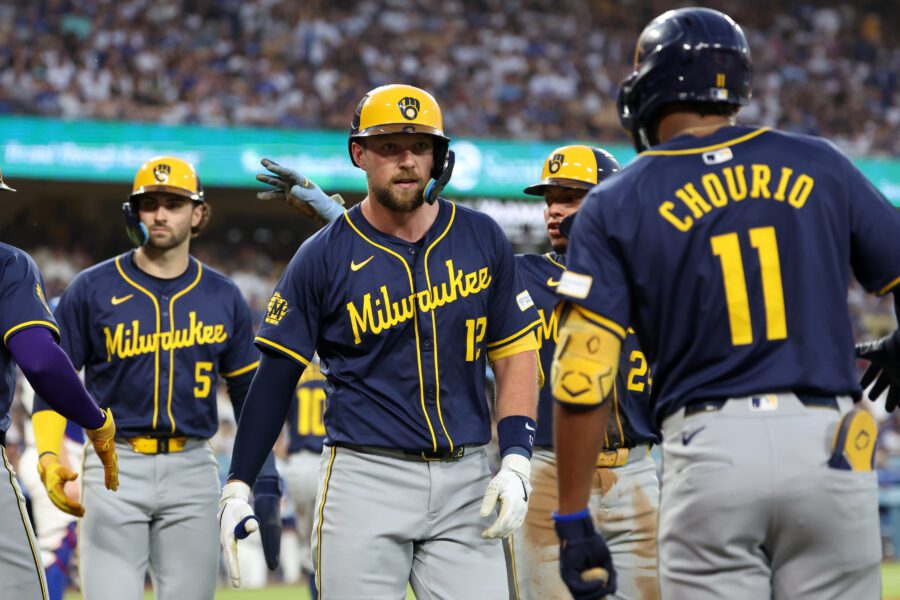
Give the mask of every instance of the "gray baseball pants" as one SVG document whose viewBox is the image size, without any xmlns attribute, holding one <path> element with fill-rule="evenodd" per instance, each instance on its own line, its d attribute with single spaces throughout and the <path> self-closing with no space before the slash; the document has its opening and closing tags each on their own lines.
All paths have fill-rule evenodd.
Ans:
<svg viewBox="0 0 900 600">
<path fill-rule="evenodd" d="M 83 595 L 89 600 L 143 600 L 144 582 L 148 566 L 157 600 L 212 600 L 215 592 L 219 561 L 217 510 L 220 487 L 217 462 L 207 440 L 191 439 L 182 452 L 150 455 L 136 453 L 129 444 L 117 441 L 119 489 L 113 493 L 104 487 L 102 466 L 92 447 L 87 444 L 82 498 L 86 511 L 79 530 L 80 573 Z"/>
<path fill-rule="evenodd" d="M 484 540 L 481 535 L 497 516 L 482 519 L 479 514 L 481 501 L 491 477 L 484 449 L 467 448 L 467 454 L 458 461 L 417 462 L 359 452 L 342 447 L 326 447 L 322 456 L 312 540 L 312 551 L 320 597 L 324 600 L 403 600 L 410 582 L 418 600 L 507 599 L 510 595 L 503 549 L 500 540 Z"/>
<path fill-rule="evenodd" d="M 3 535 L 0 535 L 0 600 L 46 600 L 48 597 L 43 565 L 38 547 L 26 510 L 24 499 L 15 478 L 15 474 L 7 459 L 5 446 L 0 445 L 0 455 L 2 455 L 2 472 L 0 472 L 0 522 L 3 528 Z"/>
<path fill-rule="evenodd" d="M 659 534 L 661 593 L 666 600 L 756 599 L 793 600 L 874 600 L 880 597 L 880 564 L 881 556 L 876 473 L 833 469 L 828 466 L 832 440 L 840 418 L 853 408 L 849 397 L 838 398 L 840 409 L 807 407 L 792 393 L 729 399 L 720 410 L 684 416 L 684 408 L 666 419 L 663 425 L 663 474 Z"/>
<path fill-rule="evenodd" d="M 655 600 L 659 598 L 656 539 L 659 486 L 655 464 L 646 447 L 642 446 L 633 451 L 627 464 L 614 468 L 597 468 L 593 479 L 589 507 L 596 527 L 608 544 L 617 574 L 617 592 L 609 600 Z M 517 580 L 521 597 L 530 600 L 565 600 L 571 597 L 559 573 L 559 542 L 551 515 L 558 507 L 558 478 L 555 454 L 547 449 L 536 449 L 532 461 L 532 492 L 525 524 L 513 537 Z"/>
</svg>

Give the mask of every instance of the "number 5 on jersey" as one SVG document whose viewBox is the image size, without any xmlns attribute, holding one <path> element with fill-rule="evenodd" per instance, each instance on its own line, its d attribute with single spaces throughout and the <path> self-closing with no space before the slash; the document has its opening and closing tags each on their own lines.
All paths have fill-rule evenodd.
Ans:
<svg viewBox="0 0 900 600">
<path fill-rule="evenodd" d="M 714 236 L 710 240 L 713 254 L 719 257 L 722 270 L 732 341 L 735 346 L 752 344 L 753 337 L 747 287 L 739 238 L 737 233 L 729 233 Z M 785 310 L 779 253 L 774 226 L 749 229 L 750 245 L 758 251 L 766 318 L 767 340 L 778 340 L 787 338 Z"/>
</svg>

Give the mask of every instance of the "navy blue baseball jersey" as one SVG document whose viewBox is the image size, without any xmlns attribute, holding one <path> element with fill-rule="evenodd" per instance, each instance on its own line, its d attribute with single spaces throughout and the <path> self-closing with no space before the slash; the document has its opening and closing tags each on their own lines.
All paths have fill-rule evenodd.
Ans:
<svg viewBox="0 0 900 600">
<path fill-rule="evenodd" d="M 15 247 L 0 242 L 0 331 L 3 335 L 3 344 L 0 350 L 0 372 L 3 376 L 0 380 L 0 432 L 6 433 L 10 425 L 11 418 L 9 413 L 16 387 L 16 365 L 6 344 L 10 337 L 17 332 L 33 327 L 43 327 L 50 330 L 55 338 L 59 340 L 59 329 L 45 298 L 43 288 L 43 281 L 38 269 L 32 258 L 25 252 Z"/>
<path fill-rule="evenodd" d="M 287 423 L 288 427 L 289 440 L 288 453 L 294 453 L 304 450 L 321 453 L 325 434 L 324 416 L 326 395 L 326 380 L 321 371 L 318 361 L 314 361 L 304 370 L 296 390 L 290 409 Z"/>
<path fill-rule="evenodd" d="M 900 214 L 832 143 L 820 139 L 761 128 L 725 127 L 706 137 L 680 136 L 644 153 L 619 174 L 592 189 L 573 228 L 566 273 L 558 290 L 560 295 L 610 320 L 610 329 L 622 335 L 631 322 L 653 367 L 654 416 L 658 422 L 693 400 L 741 396 L 762 392 L 794 391 L 831 395 L 859 393 L 847 302 L 849 267 L 867 291 L 884 294 L 900 283 Z"/>
<path fill-rule="evenodd" d="M 604 442 L 604 448 L 630 447 L 644 443 L 657 443 L 659 440 L 651 423 L 650 402 L 651 378 L 648 361 L 640 349 L 634 332 L 630 329 L 623 344 L 612 409 Z M 535 304 L 540 320 L 536 333 L 540 347 L 540 359 L 543 372 L 549 374 L 558 340 L 558 321 L 561 307 L 556 291 L 565 268 L 565 257 L 556 253 L 516 255 L 517 266 L 523 281 Z M 535 446 L 553 448 L 553 402 L 549 378 L 540 391 Z"/>
<path fill-rule="evenodd" d="M 464 444 L 485 444 L 491 440 L 490 418 L 484 394 L 486 358 L 498 359 L 522 350 L 524 344 L 532 351 L 537 349 L 533 331 L 538 319 L 530 297 L 517 273 L 511 246 L 498 225 L 487 216 L 441 199 L 437 218 L 423 239 L 413 244 L 378 231 L 367 222 L 358 205 L 304 242 L 279 280 L 256 339 L 260 348 L 281 353 L 305 365 L 317 350 L 328 382 L 328 401 L 325 413 L 326 444 L 346 443 L 421 451 L 445 451 Z"/>
<path fill-rule="evenodd" d="M 253 333 L 249 307 L 236 286 L 230 279 L 192 258 L 185 273 L 175 279 L 160 279 L 143 272 L 134 264 L 132 251 L 89 268 L 74 278 L 62 296 L 55 313 L 62 330 L 62 346 L 78 369 L 85 368 L 85 385 L 101 407 L 111 407 L 116 420 L 117 434 L 126 437 L 141 435 L 211 437 L 218 428 L 216 393 L 218 377 L 233 377 L 250 372 L 258 365 L 258 353 L 252 343 Z"/>
</svg>

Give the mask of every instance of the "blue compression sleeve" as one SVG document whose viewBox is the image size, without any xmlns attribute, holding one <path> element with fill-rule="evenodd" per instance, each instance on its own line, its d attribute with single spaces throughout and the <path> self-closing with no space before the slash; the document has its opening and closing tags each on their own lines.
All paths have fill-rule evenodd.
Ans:
<svg viewBox="0 0 900 600">
<path fill-rule="evenodd" d="M 18 331 L 8 339 L 7 346 L 14 359 L 37 394 L 52 408 L 61 415 L 87 429 L 97 429 L 105 423 L 105 416 L 85 388 L 69 358 L 58 344 L 49 330 L 42 327 L 34 327 Z"/>
<path fill-rule="evenodd" d="M 279 355 L 273 355 L 264 353 L 252 382 L 243 407 L 236 436 L 228 479 L 241 481 L 252 486 L 279 436 L 287 417 L 296 387 L 304 368 L 292 359 Z"/>
</svg>

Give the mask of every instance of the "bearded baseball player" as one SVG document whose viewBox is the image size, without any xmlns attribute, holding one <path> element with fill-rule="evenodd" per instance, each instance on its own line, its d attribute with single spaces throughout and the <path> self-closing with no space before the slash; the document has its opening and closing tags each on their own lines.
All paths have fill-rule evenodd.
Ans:
<svg viewBox="0 0 900 600">
<path fill-rule="evenodd" d="M 502 544 L 524 521 L 530 489 L 530 459 L 540 373 L 534 329 L 539 318 L 516 270 L 511 247 L 496 222 L 438 197 L 454 165 L 437 102 L 423 90 L 405 84 L 375 88 L 360 102 L 351 130 L 349 149 L 353 163 L 365 171 L 369 193 L 363 201 L 304 242 L 277 285 L 256 341 L 263 354 L 236 437 L 231 475 L 220 502 L 221 536 L 233 582 L 239 584 L 236 539 L 256 525 L 246 498 L 261 463 L 282 428 L 298 378 L 317 350 L 327 382 L 326 433 L 311 548 L 321 598 L 402 598 L 409 581 L 418 597 L 509 598 L 510 593 Z M 497 379 L 498 429 L 503 460 L 499 473 L 491 479 L 484 448 L 491 438 L 491 424 L 484 392 L 486 361 L 490 360 Z M 284 170 L 273 179 L 280 190 L 312 186 L 305 178 Z"/>
<path fill-rule="evenodd" d="M 4 374 L 0 382 L 0 455 L 5 473 L 0 479 L 0 519 L 4 535 L 0 536 L 0 598 L 12 600 L 27 599 L 49 599 L 49 594 L 41 556 L 25 507 L 25 502 L 6 454 L 5 443 L 6 432 L 11 424 L 10 409 L 16 386 L 16 369 L 17 365 L 31 386 L 46 399 L 48 405 L 85 428 L 93 450 L 99 458 L 100 485 L 113 492 L 118 488 L 118 471 L 116 450 L 113 442 L 116 430 L 111 411 L 100 409 L 79 378 L 69 359 L 59 345 L 60 331 L 45 298 L 42 278 L 32 258 L 20 249 L 0 243 L 0 331 L 3 335 L 3 344 L 0 348 L 0 368 Z M 60 498 L 65 482 L 75 479 L 76 475 L 58 464 L 40 470 L 52 498 Z M 4 183 L 0 173 L 0 190 L 16 191 Z"/>
<path fill-rule="evenodd" d="M 688 8 L 667 12 L 650 23 L 638 39 L 633 73 L 624 81 L 619 94 L 620 117 L 641 155 L 620 173 L 591 190 L 575 223 L 559 294 L 565 301 L 553 371 L 560 510 L 577 527 L 561 533 L 561 571 L 576 598 L 599 598 L 605 591 L 597 569 L 610 569 L 610 554 L 586 512 L 599 440 L 609 420 L 615 376 L 628 323 L 633 326 L 653 367 L 652 413 L 663 434 L 663 467 L 659 530 L 661 597 L 696 600 L 718 598 L 839 599 L 880 597 L 880 543 L 876 476 L 872 468 L 877 427 L 869 413 L 853 405 L 859 394 L 846 289 L 850 270 L 867 290 L 884 295 L 900 284 L 900 215 L 837 148 L 823 139 L 734 124 L 735 113 L 750 98 L 751 54 L 742 30 L 730 17 L 710 9 Z"/>
<path fill-rule="evenodd" d="M 658 599 L 656 536 L 659 489 L 655 463 L 649 453 L 649 445 L 660 442 L 651 425 L 649 403 L 651 382 L 649 366 L 630 328 L 624 340 L 607 429 L 602 435 L 602 449 L 597 457 L 589 504 L 592 519 L 607 540 L 616 565 L 617 591 L 609 598 L 633 599 Z M 544 218 L 553 251 L 547 254 L 516 255 L 517 264 L 526 287 L 534 300 L 541 322 L 538 332 L 542 368 L 549 373 L 558 338 L 557 288 L 564 272 L 568 239 L 560 229 L 564 219 L 574 217 L 589 189 L 619 171 L 618 161 L 602 149 L 577 145 L 561 147 L 551 152 L 544 164 L 540 182 L 525 189 L 526 194 L 542 196 L 546 204 Z M 571 597 L 559 575 L 558 553 L 559 549 L 552 514 L 559 503 L 555 454 L 553 448 L 553 403 L 549 384 L 541 389 L 532 468 L 532 492 L 525 524 L 515 536 L 516 572 L 522 597 L 538 600 L 565 599 Z M 565 529 L 569 524 L 559 519 L 555 528 Z"/>
<path fill-rule="evenodd" d="M 99 461 L 89 447 L 84 460 L 83 506 L 63 495 L 57 507 L 74 514 L 84 513 L 78 540 L 82 589 L 87 598 L 117 600 L 142 598 L 148 566 L 158 599 L 210 599 L 214 596 L 218 566 L 216 510 L 219 472 L 208 440 L 217 429 L 216 392 L 218 376 L 226 379 L 237 416 L 259 360 L 253 345 L 250 309 L 233 282 L 189 255 L 190 241 L 208 222 L 210 212 L 194 167 L 182 159 L 163 155 L 147 161 L 136 173 L 132 194 L 123 206 L 128 234 L 138 248 L 85 270 L 73 279 L 61 298 L 55 314 L 62 326 L 62 344 L 77 368 L 84 368 L 86 385 L 103 406 L 110 407 L 120 416 L 116 444 L 122 465 L 123 491 L 115 496 L 103 493 Z M 41 466 L 46 470 L 55 466 L 65 421 L 43 407 L 37 398 L 34 421 Z"/>
</svg>

